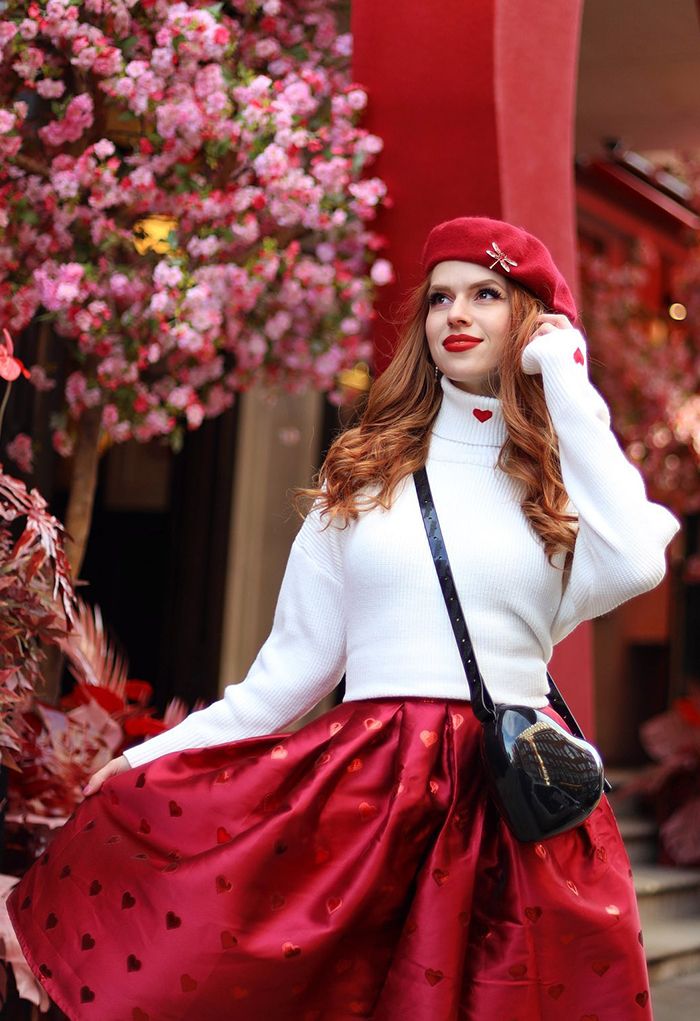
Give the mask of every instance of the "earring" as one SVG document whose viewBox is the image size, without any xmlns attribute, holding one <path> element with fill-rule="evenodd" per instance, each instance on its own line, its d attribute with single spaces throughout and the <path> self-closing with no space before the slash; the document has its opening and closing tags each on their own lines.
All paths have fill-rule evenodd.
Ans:
<svg viewBox="0 0 700 1021">
<path fill-rule="evenodd" d="M 434 370 L 435 380 L 437 381 L 439 377 L 439 373 L 438 366 L 436 365 L 434 366 Z"/>
</svg>

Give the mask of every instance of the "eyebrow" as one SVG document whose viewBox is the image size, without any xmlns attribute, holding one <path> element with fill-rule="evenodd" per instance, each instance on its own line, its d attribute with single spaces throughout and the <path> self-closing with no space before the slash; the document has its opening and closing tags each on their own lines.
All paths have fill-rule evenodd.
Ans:
<svg viewBox="0 0 700 1021">
<path fill-rule="evenodd" d="M 481 280 L 469 285 L 468 289 L 472 290 L 486 286 L 495 286 L 504 291 L 506 286 L 494 278 L 485 278 Z M 446 284 L 436 282 L 431 285 L 428 293 L 429 295 L 436 291 L 452 290 L 455 289 Z"/>
</svg>

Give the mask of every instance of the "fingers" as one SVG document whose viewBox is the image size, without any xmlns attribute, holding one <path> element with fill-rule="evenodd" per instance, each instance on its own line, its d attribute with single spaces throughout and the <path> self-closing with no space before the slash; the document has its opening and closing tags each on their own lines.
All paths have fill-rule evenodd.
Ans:
<svg viewBox="0 0 700 1021">
<path fill-rule="evenodd" d="M 542 313 L 537 317 L 538 321 L 538 329 L 545 325 L 558 329 L 572 329 L 573 327 L 569 319 L 564 314 L 558 314 Z M 543 332 L 550 332 L 549 329 Z"/>
<path fill-rule="evenodd" d="M 112 760 L 92 775 L 83 789 L 84 796 L 88 796 L 95 793 L 100 790 L 106 780 L 130 768 L 128 761 L 124 756 L 120 756 Z"/>
<path fill-rule="evenodd" d="M 560 329 L 572 329 L 573 327 L 570 321 L 565 315 L 559 314 L 542 313 L 537 318 L 536 326 L 531 336 L 531 340 L 535 338 Z"/>
</svg>

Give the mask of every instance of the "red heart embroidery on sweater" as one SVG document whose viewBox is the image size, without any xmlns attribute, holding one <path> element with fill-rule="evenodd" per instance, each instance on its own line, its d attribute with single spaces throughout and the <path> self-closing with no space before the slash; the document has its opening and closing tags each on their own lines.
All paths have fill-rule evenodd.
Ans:
<svg viewBox="0 0 700 1021">
<path fill-rule="evenodd" d="M 217 843 L 220 844 L 226 843 L 232 841 L 232 838 L 229 832 L 223 827 L 219 827 L 217 830 Z"/>
<path fill-rule="evenodd" d="M 528 920 L 535 924 L 539 920 L 542 914 L 542 909 L 539 907 L 526 907 L 524 912 Z"/>
<path fill-rule="evenodd" d="M 89 950 L 95 947 L 95 941 L 90 933 L 86 933 L 82 935 L 81 944 L 81 950 Z"/>
<path fill-rule="evenodd" d="M 40 964 L 39 970 L 42 975 L 47 978 L 52 978 L 52 972 L 50 968 L 45 964 Z"/>
<path fill-rule="evenodd" d="M 232 992 L 235 999 L 242 999 L 246 998 L 249 994 L 249 990 L 245 987 L 240 986 L 236 985 L 238 986 L 234 986 Z"/>
<path fill-rule="evenodd" d="M 80 999 L 82 1003 L 87 1003 L 95 1001 L 95 993 L 87 986 L 82 986 L 80 992 Z"/>
<path fill-rule="evenodd" d="M 132 1021 L 150 1021 L 150 1016 L 139 1007 L 135 1007 L 132 1011 Z"/>
<path fill-rule="evenodd" d="M 566 988 L 562 983 L 550 986 L 547 991 L 549 996 L 556 1001 L 563 993 Z"/>
<path fill-rule="evenodd" d="M 432 876 L 435 882 L 439 887 L 443 886 L 449 877 L 449 871 L 438 868 L 435 868 L 432 873 Z"/>
<path fill-rule="evenodd" d="M 638 993 L 635 997 L 635 1001 L 640 1007 L 644 1007 L 647 1003 L 649 998 L 649 993 L 646 991 Z"/>
<path fill-rule="evenodd" d="M 444 978 L 444 974 L 442 971 L 433 969 L 425 969 L 425 975 L 426 979 L 431 986 L 435 986 L 437 983 L 441 982 Z"/>
<path fill-rule="evenodd" d="M 281 894 L 275 891 L 270 898 L 270 902 L 272 910 L 278 910 L 284 906 L 286 902 L 285 897 Z"/>
<path fill-rule="evenodd" d="M 591 966 L 593 971 L 599 976 L 601 977 L 609 970 L 610 966 L 610 962 L 599 960 L 597 960 L 592 962 Z"/>
<path fill-rule="evenodd" d="M 173 817 L 178 817 L 182 816 L 183 812 L 182 807 L 178 803 L 173 800 L 169 801 L 169 814 Z"/>
<path fill-rule="evenodd" d="M 52 911 L 47 917 L 45 924 L 45 929 L 50 929 L 55 927 L 58 923 L 58 918 Z"/>
<path fill-rule="evenodd" d="M 573 356 L 576 363 L 582 366 L 584 365 L 584 357 L 581 349 L 577 347 L 575 351 Z"/>
<path fill-rule="evenodd" d="M 489 410 L 476 408 L 477 409 L 473 409 L 473 415 L 479 422 L 484 423 L 492 417 L 493 413 Z"/>
<path fill-rule="evenodd" d="M 66 878 L 70 876 L 72 871 L 70 865 L 65 865 L 61 871 L 59 875 L 60 879 Z"/>
<path fill-rule="evenodd" d="M 419 736 L 421 741 L 427 749 L 437 742 L 438 738 L 438 734 L 434 731 L 422 730 Z"/>
<path fill-rule="evenodd" d="M 150 825 L 146 819 L 141 819 L 138 832 L 147 835 L 152 831 Z"/>
<path fill-rule="evenodd" d="M 342 899 L 339 897 L 329 897 L 326 902 L 326 906 L 329 913 L 333 913 L 341 907 L 342 903 Z"/>
<path fill-rule="evenodd" d="M 135 788 L 143 788 L 145 784 L 146 780 L 146 775 L 142 771 L 138 776 L 135 782 Z"/>
<path fill-rule="evenodd" d="M 130 954 L 127 958 L 127 972 L 135 972 L 140 970 L 142 966 L 142 962 L 133 954 Z"/>
<path fill-rule="evenodd" d="M 282 944 L 282 949 L 283 953 L 286 958 L 290 958 L 301 954 L 301 948 L 290 941 L 286 941 L 286 942 Z"/>
<path fill-rule="evenodd" d="M 129 909 L 133 907 L 136 903 L 136 901 L 132 894 L 128 891 L 125 891 L 122 897 L 121 904 L 122 909 Z"/>
<path fill-rule="evenodd" d="M 95 896 L 101 892 L 102 888 L 102 884 L 97 880 L 93 880 L 90 885 L 89 890 L 89 896 Z"/>
<path fill-rule="evenodd" d="M 166 929 L 173 929 L 178 928 L 181 924 L 182 919 L 172 911 L 168 911 L 166 915 Z"/>
<path fill-rule="evenodd" d="M 364 720 L 364 725 L 367 730 L 372 731 L 378 730 L 382 728 L 382 722 L 374 718 L 371 717 Z"/>
<path fill-rule="evenodd" d="M 237 946 L 239 940 L 230 932 L 225 930 L 221 932 L 220 937 L 221 944 L 223 949 L 229 949 Z"/>
<path fill-rule="evenodd" d="M 186 993 L 195 991 L 198 985 L 197 981 L 188 974 L 183 974 L 180 978 L 181 990 Z"/>
</svg>

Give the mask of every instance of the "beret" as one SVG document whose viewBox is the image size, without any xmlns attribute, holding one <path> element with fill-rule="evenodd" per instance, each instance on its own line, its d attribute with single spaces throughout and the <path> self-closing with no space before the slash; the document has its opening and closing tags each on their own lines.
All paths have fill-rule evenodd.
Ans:
<svg viewBox="0 0 700 1021">
<path fill-rule="evenodd" d="M 422 256 L 422 266 L 425 276 L 439 262 L 451 260 L 465 261 L 484 266 L 521 285 L 541 300 L 550 312 L 564 314 L 574 322 L 578 317 L 573 296 L 563 276 L 557 268 L 547 247 L 536 237 L 520 228 L 499 220 L 483 217 L 459 217 L 436 225 L 430 232 L 425 243 Z"/>
</svg>

